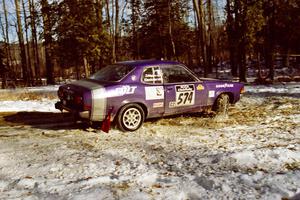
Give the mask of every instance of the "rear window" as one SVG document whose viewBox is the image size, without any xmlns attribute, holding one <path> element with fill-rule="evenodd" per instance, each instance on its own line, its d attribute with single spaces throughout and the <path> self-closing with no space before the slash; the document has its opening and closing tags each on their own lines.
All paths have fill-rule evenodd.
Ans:
<svg viewBox="0 0 300 200">
<path fill-rule="evenodd" d="M 135 68 L 133 66 L 121 65 L 109 65 L 105 67 L 101 69 L 101 70 L 90 76 L 90 80 L 91 79 L 102 81 L 113 82 L 119 81 L 125 77 Z"/>
</svg>

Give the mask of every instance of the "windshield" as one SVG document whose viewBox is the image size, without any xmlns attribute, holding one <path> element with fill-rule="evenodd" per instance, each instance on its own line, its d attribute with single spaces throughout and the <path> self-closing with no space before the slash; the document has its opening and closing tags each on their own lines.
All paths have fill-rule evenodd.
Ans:
<svg viewBox="0 0 300 200">
<path fill-rule="evenodd" d="M 95 80 L 113 82 L 118 81 L 125 77 L 133 68 L 133 66 L 119 65 L 109 65 L 105 67 L 101 69 L 101 70 L 90 76 L 90 79 L 94 79 Z"/>
</svg>

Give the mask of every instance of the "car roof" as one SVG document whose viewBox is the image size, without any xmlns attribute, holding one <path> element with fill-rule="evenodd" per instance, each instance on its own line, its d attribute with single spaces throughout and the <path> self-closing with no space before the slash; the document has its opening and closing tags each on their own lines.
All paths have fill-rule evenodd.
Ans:
<svg viewBox="0 0 300 200">
<path fill-rule="evenodd" d="M 118 62 L 115 64 L 130 65 L 128 66 L 141 67 L 157 65 L 181 65 L 183 64 L 175 61 L 158 60 L 133 60 L 131 61 L 124 61 Z"/>
</svg>

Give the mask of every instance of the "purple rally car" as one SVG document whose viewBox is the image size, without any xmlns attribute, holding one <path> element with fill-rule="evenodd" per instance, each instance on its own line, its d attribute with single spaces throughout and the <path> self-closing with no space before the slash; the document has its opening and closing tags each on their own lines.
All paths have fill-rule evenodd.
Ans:
<svg viewBox="0 0 300 200">
<path fill-rule="evenodd" d="M 182 113 L 197 112 L 209 107 L 218 112 L 226 112 L 229 103 L 234 104 L 240 99 L 240 95 L 243 91 L 244 85 L 241 83 L 217 80 L 200 79 L 197 76 L 181 63 L 170 61 L 148 60 L 142 61 L 134 61 L 120 62 L 105 67 L 87 79 L 77 81 L 61 86 L 58 91 L 60 101 L 56 103 L 55 108 L 62 110 L 67 110 L 74 113 L 81 118 L 87 119 L 92 122 L 103 121 L 107 119 L 114 121 L 121 130 L 126 131 L 134 131 L 138 129 L 146 118 L 160 117 Z"/>
</svg>

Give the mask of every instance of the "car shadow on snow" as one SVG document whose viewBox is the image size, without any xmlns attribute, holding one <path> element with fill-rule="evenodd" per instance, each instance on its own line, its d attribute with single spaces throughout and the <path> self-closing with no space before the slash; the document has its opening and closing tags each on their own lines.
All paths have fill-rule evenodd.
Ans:
<svg viewBox="0 0 300 200">
<path fill-rule="evenodd" d="M 40 112 L 19 112 L 17 113 L 2 113 L 3 124 L 6 125 L 10 126 L 15 125 L 28 125 L 34 128 L 47 129 L 51 130 L 68 129 L 74 129 L 83 128 L 81 124 L 78 124 L 74 123 L 74 118 L 72 114 L 70 113 L 62 113 Z"/>
</svg>

